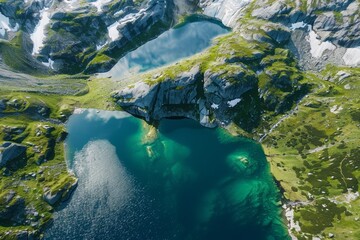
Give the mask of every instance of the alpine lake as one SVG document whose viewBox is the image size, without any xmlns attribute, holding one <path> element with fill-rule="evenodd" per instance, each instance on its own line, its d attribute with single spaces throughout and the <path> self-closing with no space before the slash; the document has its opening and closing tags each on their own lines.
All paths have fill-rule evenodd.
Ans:
<svg viewBox="0 0 360 240">
<path fill-rule="evenodd" d="M 280 204 L 280 193 L 270 172 L 270 168 L 260 144 L 244 138 L 234 137 L 221 128 L 213 129 L 204 128 L 194 121 L 186 119 L 163 119 L 155 131 L 151 132 L 151 128 L 142 120 L 123 112 L 113 112 L 88 109 L 78 111 L 71 116 L 67 124 L 69 135 L 66 142 L 68 168 L 79 178 L 79 184 L 71 199 L 54 214 L 54 222 L 45 234 L 45 239 L 139 239 L 206 240 L 235 239 L 240 240 L 289 239 Z M 155 68 L 199 52 L 211 44 L 211 38 L 229 31 L 222 26 L 208 21 L 197 21 L 188 23 L 168 31 L 122 58 L 114 68 L 103 76 L 121 77 Z"/>
</svg>

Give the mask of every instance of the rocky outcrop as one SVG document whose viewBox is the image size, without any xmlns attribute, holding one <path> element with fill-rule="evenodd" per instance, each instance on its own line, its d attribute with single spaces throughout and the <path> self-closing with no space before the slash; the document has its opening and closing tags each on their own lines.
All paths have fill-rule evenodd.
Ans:
<svg viewBox="0 0 360 240">
<path fill-rule="evenodd" d="M 13 222 L 18 225 L 23 223 L 25 219 L 25 202 L 23 198 L 18 195 L 17 194 L 14 190 L 9 190 L 1 194 L 0 205 L 0 223 L 9 221 Z"/>
<path fill-rule="evenodd" d="M 198 121 L 203 125 L 207 127 L 214 127 L 220 124 L 224 124 L 234 117 L 234 113 L 231 109 L 235 107 L 238 103 L 242 101 L 242 97 L 248 92 L 257 88 L 257 79 L 252 71 L 247 70 L 245 66 L 228 64 L 231 66 L 219 66 L 219 69 L 209 69 L 203 74 L 199 66 L 195 66 L 188 72 L 184 72 L 173 78 L 162 79 L 161 82 L 140 82 L 131 87 L 129 87 L 114 94 L 113 96 L 121 107 L 132 114 L 143 118 L 149 121 L 157 121 L 163 118 L 176 117 L 190 118 Z"/>
<path fill-rule="evenodd" d="M 78 180 L 75 178 L 71 178 L 72 182 L 69 182 L 63 185 L 64 186 L 60 188 L 55 190 L 51 190 L 50 188 L 45 188 L 44 190 L 43 199 L 49 204 L 53 206 L 62 202 L 64 202 L 68 200 L 73 192 L 76 188 L 78 183 Z"/>
<path fill-rule="evenodd" d="M 196 119 L 196 114 L 198 114 L 198 104 L 200 99 L 202 79 L 199 67 L 197 66 L 187 72 L 182 73 L 173 79 L 167 78 L 159 83 L 145 82 L 139 82 L 132 88 L 127 88 L 116 93 L 113 97 L 117 99 L 118 104 L 129 112 L 135 115 L 143 118 L 148 121 L 159 120 L 168 117 L 187 117 Z"/>
<path fill-rule="evenodd" d="M 348 5 L 346 9 L 326 12 L 319 14 L 314 21 L 313 28 L 323 41 L 330 41 L 335 44 L 342 47 L 351 48 L 360 46 L 360 38 L 359 34 L 357 34 L 360 30 L 360 23 L 359 8 L 360 4 L 357 0 Z"/>
<path fill-rule="evenodd" d="M 0 147 L 0 168 L 4 166 L 10 162 L 20 157 L 26 152 L 27 148 L 26 146 L 14 143 L 8 142 L 4 142 Z"/>
</svg>

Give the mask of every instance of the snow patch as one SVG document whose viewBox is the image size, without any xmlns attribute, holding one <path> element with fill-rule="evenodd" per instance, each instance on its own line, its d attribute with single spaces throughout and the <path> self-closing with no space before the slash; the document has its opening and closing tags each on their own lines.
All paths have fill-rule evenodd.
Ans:
<svg viewBox="0 0 360 240">
<path fill-rule="evenodd" d="M 209 16 L 217 18 L 222 20 L 223 24 L 227 26 L 233 26 L 238 18 L 243 9 L 252 1 L 250 0 L 220 0 L 210 4 L 204 8 L 204 13 Z"/>
<path fill-rule="evenodd" d="M 216 109 L 220 108 L 219 107 L 219 105 L 214 103 L 211 105 L 211 108 Z"/>
<path fill-rule="evenodd" d="M 43 62 L 41 63 L 49 68 L 53 69 L 53 65 L 54 61 L 49 58 L 48 61 L 49 62 Z"/>
<path fill-rule="evenodd" d="M 39 22 L 35 28 L 34 32 L 30 35 L 30 37 L 34 45 L 32 54 L 34 55 L 39 53 L 40 49 L 44 46 L 43 42 L 46 36 L 45 35 L 45 28 L 50 22 L 49 12 L 49 8 L 43 8 L 45 9 L 41 10 L 40 15 L 41 17 Z"/>
<path fill-rule="evenodd" d="M 302 21 L 301 22 L 297 22 L 292 24 L 290 28 L 292 30 L 294 30 L 304 28 L 308 26 L 307 24 Z"/>
<path fill-rule="evenodd" d="M 320 58 L 326 50 L 330 50 L 332 51 L 336 49 L 336 46 L 330 42 L 328 41 L 323 42 L 319 36 L 318 36 L 314 30 L 311 30 L 311 26 L 309 26 L 310 31 L 309 36 L 307 40 L 310 44 L 311 49 L 310 51 L 311 55 L 315 58 Z"/>
<path fill-rule="evenodd" d="M 121 24 L 118 22 L 116 22 L 114 23 L 108 27 L 108 33 L 111 40 L 112 41 L 114 41 L 120 37 L 120 34 L 118 30 L 117 31 L 117 27 Z"/>
<path fill-rule="evenodd" d="M 241 103 L 241 99 L 239 98 L 235 99 L 232 100 L 227 102 L 229 106 L 229 107 L 233 107 L 236 106 L 240 101 Z"/>
<path fill-rule="evenodd" d="M 96 1 L 91 3 L 92 5 L 96 7 L 98 12 L 102 12 L 102 7 L 106 4 L 110 2 L 112 0 L 98 0 Z"/>
<path fill-rule="evenodd" d="M 12 31 L 15 32 L 19 29 L 18 23 L 13 29 L 10 25 L 10 21 L 9 18 L 4 15 L 1 12 L 0 14 L 0 34 L 3 38 L 5 36 L 6 32 Z"/>
<path fill-rule="evenodd" d="M 97 51 L 101 50 L 108 42 L 104 42 L 106 43 L 98 45 L 96 47 Z"/>
<path fill-rule="evenodd" d="M 79 1 L 77 0 L 65 0 L 65 2 L 67 5 L 68 6 L 67 11 L 71 11 L 71 10 L 75 9 L 76 3 Z"/>
<path fill-rule="evenodd" d="M 360 47 L 358 48 L 348 48 L 345 53 L 342 59 L 344 60 L 345 64 L 351 66 L 355 66 L 360 65 Z"/>
</svg>

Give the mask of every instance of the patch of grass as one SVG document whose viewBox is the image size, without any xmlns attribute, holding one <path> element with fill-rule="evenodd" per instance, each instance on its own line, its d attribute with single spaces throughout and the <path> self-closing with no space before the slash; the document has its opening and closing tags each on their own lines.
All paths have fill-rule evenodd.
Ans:
<svg viewBox="0 0 360 240">
<path fill-rule="evenodd" d="M 360 76 L 360 69 L 329 66 L 319 74 L 308 73 L 304 80 L 312 84 L 312 92 L 300 102 L 294 112 L 280 118 L 267 117 L 271 122 L 270 126 L 278 122 L 277 127 L 269 133 L 263 142 L 264 149 L 267 155 L 274 175 L 285 191 L 284 196 L 291 201 L 301 201 L 307 204 L 295 208 L 296 218 L 300 223 L 302 229 L 301 233 L 294 232 L 299 238 L 314 236 L 328 236 L 328 233 L 333 233 L 338 239 L 356 239 L 359 234 L 355 224 L 345 224 L 350 222 L 343 219 L 353 219 L 360 214 L 356 206 L 357 200 L 355 193 L 359 191 L 360 170 L 360 163 L 357 156 L 360 152 L 357 142 L 360 132 L 359 123 L 353 120 L 353 115 L 360 107 L 360 103 L 357 99 L 358 90 L 360 86 L 357 80 Z M 338 72 L 343 71 L 350 73 L 350 77 L 340 80 Z M 332 79 L 331 82 L 322 79 Z"/>
<path fill-rule="evenodd" d="M 48 69 L 37 61 L 26 51 L 24 46 L 26 39 L 25 39 L 22 31 L 19 31 L 14 38 L 10 41 L 0 40 L 0 53 L 3 60 L 5 64 L 11 67 L 12 69 L 33 75 L 42 76 L 49 74 L 50 72 Z"/>
</svg>

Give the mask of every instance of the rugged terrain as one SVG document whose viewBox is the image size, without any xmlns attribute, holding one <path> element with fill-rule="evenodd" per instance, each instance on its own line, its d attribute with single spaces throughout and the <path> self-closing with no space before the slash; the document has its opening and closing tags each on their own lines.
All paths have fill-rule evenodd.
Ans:
<svg viewBox="0 0 360 240">
<path fill-rule="evenodd" d="M 39 237 L 43 229 L 50 220 L 53 209 L 67 199 L 76 184 L 76 180 L 66 169 L 62 144 L 66 135 L 63 123 L 76 107 L 90 107 L 114 110 L 114 103 L 127 111 L 152 123 L 167 117 L 181 117 L 192 118 L 207 127 L 223 126 L 235 135 L 244 135 L 262 143 L 274 176 L 283 190 L 285 215 L 288 221 L 290 234 L 295 239 L 359 239 L 360 217 L 358 183 L 360 178 L 358 137 L 360 133 L 359 79 L 360 75 L 360 0 L 319 0 L 299 1 L 275 0 L 160 1 L 99 1 L 87 2 L 67 0 L 63 1 L 48 0 L 30 1 L 0 1 L 1 32 L 0 52 L 2 61 L 0 67 L 0 140 L 1 191 L 0 202 L 0 237 L 14 238 Z M 178 21 L 182 21 L 191 13 L 203 14 L 220 20 L 233 29 L 230 34 L 216 38 L 212 46 L 201 53 L 168 66 L 145 73 L 133 79 L 122 80 L 89 78 L 91 73 L 107 71 L 128 51 L 155 37 Z"/>
</svg>

